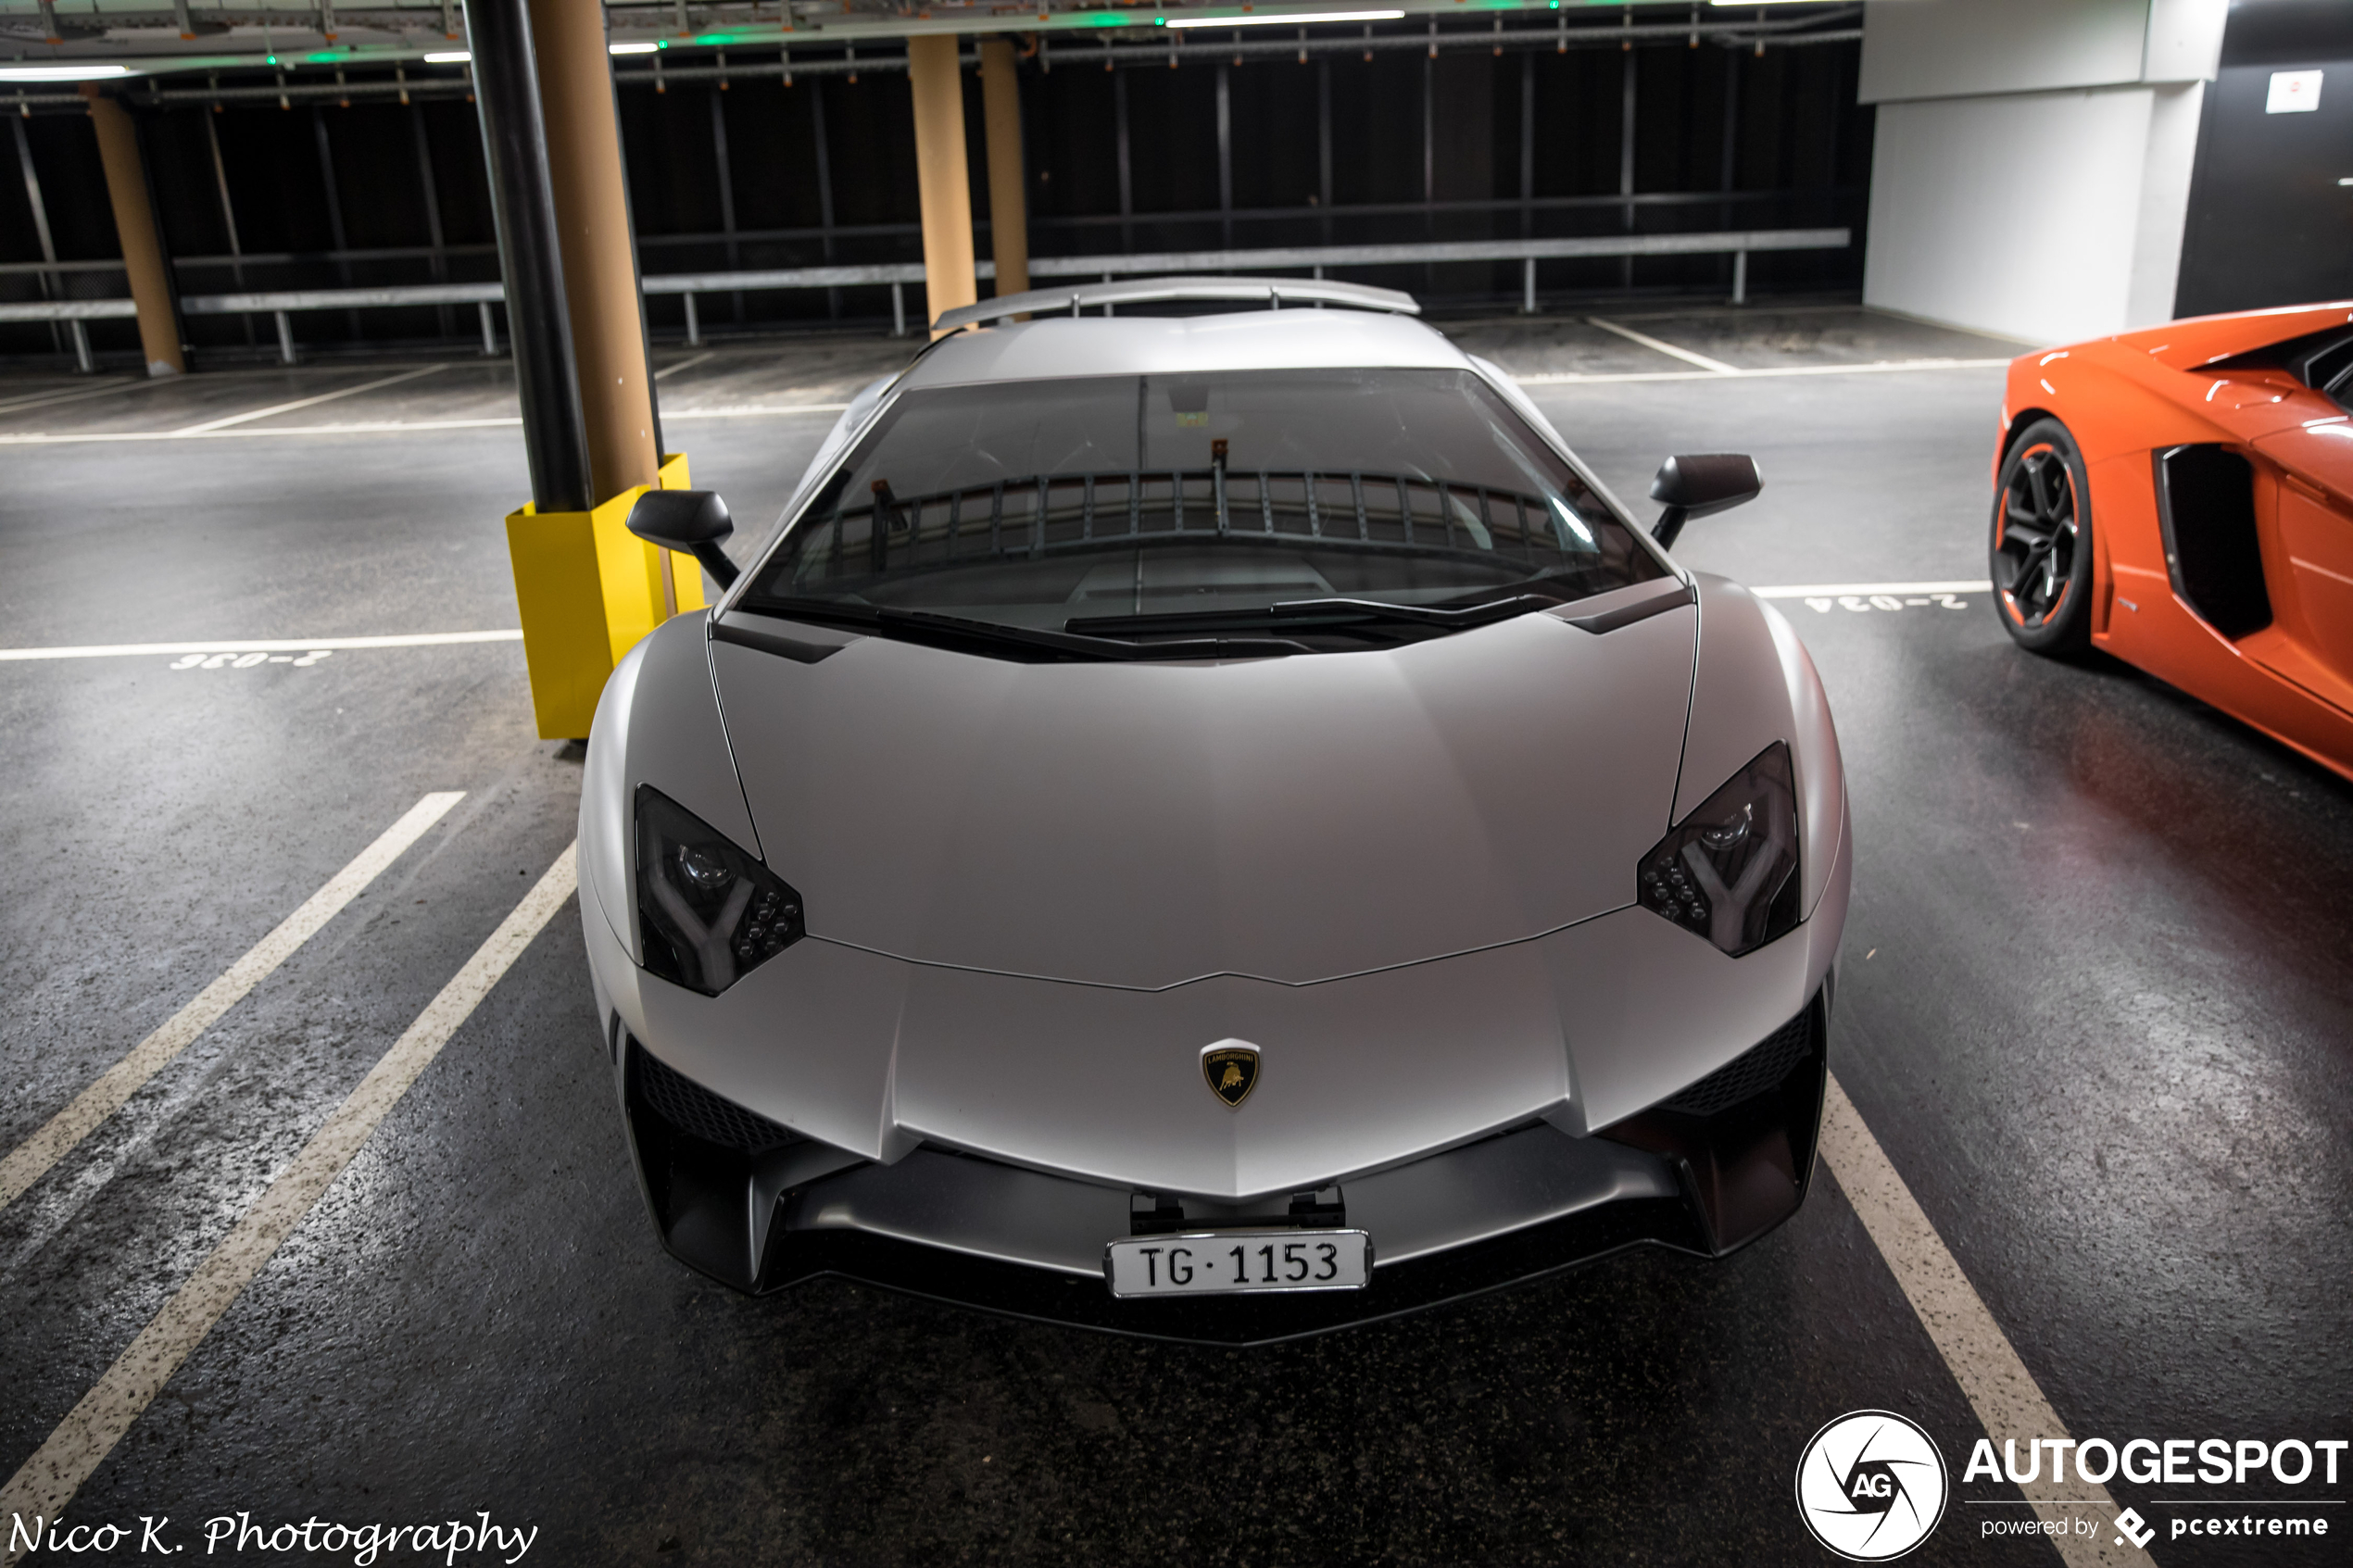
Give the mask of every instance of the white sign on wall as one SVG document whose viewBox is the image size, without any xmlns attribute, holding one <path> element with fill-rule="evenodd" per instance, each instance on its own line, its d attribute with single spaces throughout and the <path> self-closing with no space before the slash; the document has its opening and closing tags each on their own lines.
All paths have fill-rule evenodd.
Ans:
<svg viewBox="0 0 2353 1568">
<path fill-rule="evenodd" d="M 2308 70 L 2273 72 L 2270 75 L 2266 114 L 2318 111 L 2323 71 L 2317 69 Z"/>
</svg>

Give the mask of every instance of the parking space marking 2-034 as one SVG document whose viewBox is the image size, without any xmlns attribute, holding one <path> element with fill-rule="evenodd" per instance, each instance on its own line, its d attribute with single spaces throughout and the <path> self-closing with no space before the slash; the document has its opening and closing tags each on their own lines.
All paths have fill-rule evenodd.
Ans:
<svg viewBox="0 0 2353 1568">
<path fill-rule="evenodd" d="M 1930 596 L 1900 596 L 1881 594 L 1875 595 L 1810 596 L 1802 601 L 1811 609 L 1827 614 L 1836 608 L 1843 608 L 1852 612 L 1899 611 L 1908 608 L 1937 606 L 1949 608 L 1967 608 L 1962 599 L 1953 593 L 1941 593 Z"/>
<path fill-rule="evenodd" d="M 1921 582 L 1775 585 L 1753 588 L 1752 593 L 1760 599 L 1798 599 L 1818 613 L 1828 614 L 1839 608 L 1855 613 L 1899 611 L 1908 608 L 1965 608 L 1964 596 L 1988 594 L 1993 587 L 1988 580 L 1951 580 Z"/>
</svg>

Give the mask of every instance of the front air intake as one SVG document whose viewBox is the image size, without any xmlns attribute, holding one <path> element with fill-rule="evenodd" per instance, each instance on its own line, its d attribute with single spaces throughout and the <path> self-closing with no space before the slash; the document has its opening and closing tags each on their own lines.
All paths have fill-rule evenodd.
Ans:
<svg viewBox="0 0 2353 1568">
<path fill-rule="evenodd" d="M 1733 1060 L 1663 1103 L 1661 1108 L 1694 1116 L 1710 1116 L 1777 1086 L 1811 1053 L 1813 1047 L 1813 1015 L 1810 1008 Z"/>
<path fill-rule="evenodd" d="M 679 1132 L 725 1148 L 754 1155 L 802 1141 L 800 1135 L 717 1094 L 672 1069 L 631 1038 L 628 1043 L 635 1095 L 648 1109 Z"/>
<path fill-rule="evenodd" d="M 1802 1202 L 1813 1169 L 1825 1089 L 1829 998 L 1827 986 L 1817 992 L 1802 1012 L 1731 1061 L 1657 1106 L 1603 1129 L 1598 1135 L 1662 1156 L 1678 1169 L 1710 1249 L 1719 1256 L 1753 1240 L 1788 1218 Z"/>
</svg>

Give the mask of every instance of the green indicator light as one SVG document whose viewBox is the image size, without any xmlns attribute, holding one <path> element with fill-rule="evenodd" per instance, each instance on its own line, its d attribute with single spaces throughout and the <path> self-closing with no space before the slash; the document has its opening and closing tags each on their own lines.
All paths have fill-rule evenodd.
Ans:
<svg viewBox="0 0 2353 1568">
<path fill-rule="evenodd" d="M 280 63 L 278 57 L 273 55 L 265 57 L 265 64 L 275 67 Z"/>
<path fill-rule="evenodd" d="M 343 57 L 339 52 L 330 51 L 310 54 L 305 56 L 305 63 L 335 63 Z"/>
</svg>

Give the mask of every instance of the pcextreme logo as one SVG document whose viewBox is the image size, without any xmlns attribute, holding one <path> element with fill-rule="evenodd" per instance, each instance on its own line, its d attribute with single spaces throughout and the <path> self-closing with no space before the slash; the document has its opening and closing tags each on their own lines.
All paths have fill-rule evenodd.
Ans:
<svg viewBox="0 0 2353 1568">
<path fill-rule="evenodd" d="M 1930 1536 L 1943 1516 L 1948 1498 L 1948 1475 L 1940 1452 L 1921 1426 L 1894 1412 L 1872 1410 L 1851 1412 L 1829 1423 L 1811 1438 L 1799 1461 L 1795 1482 L 1798 1511 L 1808 1530 L 1829 1550 L 1850 1561 L 1874 1562 L 1903 1556 Z"/>
</svg>

